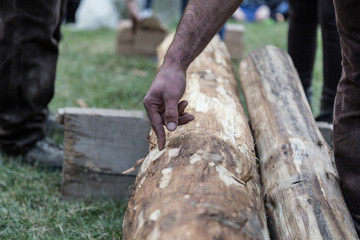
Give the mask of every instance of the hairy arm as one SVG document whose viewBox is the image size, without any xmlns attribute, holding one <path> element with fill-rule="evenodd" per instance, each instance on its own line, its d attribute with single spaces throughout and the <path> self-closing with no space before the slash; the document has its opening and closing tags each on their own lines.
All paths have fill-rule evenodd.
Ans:
<svg viewBox="0 0 360 240">
<path fill-rule="evenodd" d="M 240 5 L 243 0 L 190 0 L 180 21 L 173 41 L 165 57 L 164 62 L 174 62 L 186 70 L 192 61 L 198 56 L 224 24 Z"/>
<path fill-rule="evenodd" d="M 158 139 L 158 148 L 163 149 L 166 141 L 165 132 L 163 126 L 164 125 L 171 131 L 175 130 L 177 126 L 185 124 L 193 120 L 194 116 L 184 111 L 187 105 L 186 101 L 179 102 L 184 93 L 186 85 L 186 70 L 190 64 L 202 51 L 227 20 L 239 6 L 243 0 L 190 0 L 179 24 L 173 41 L 170 46 L 163 63 L 158 72 L 149 90 L 144 99 L 144 105 L 148 114 L 150 121 Z"/>
</svg>

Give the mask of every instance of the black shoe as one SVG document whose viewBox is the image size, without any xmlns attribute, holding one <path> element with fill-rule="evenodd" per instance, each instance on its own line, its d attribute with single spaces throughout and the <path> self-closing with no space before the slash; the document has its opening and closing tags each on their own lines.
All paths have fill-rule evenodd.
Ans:
<svg viewBox="0 0 360 240">
<path fill-rule="evenodd" d="M 319 116 L 314 119 L 318 122 L 326 122 L 332 124 L 333 122 L 333 111 L 331 108 L 330 110 L 322 111 L 321 112 Z"/>
<path fill-rule="evenodd" d="M 59 146 L 53 142 L 46 138 L 37 142 L 36 142 L 35 146 L 28 151 L 24 156 L 23 154 L 23 162 L 29 163 L 42 168 L 51 169 L 61 169 L 63 164 L 64 153 L 62 147 Z"/>
<path fill-rule="evenodd" d="M 64 126 L 58 123 L 57 120 L 57 115 L 52 114 L 50 113 L 47 118 L 45 124 L 45 125 L 47 132 L 53 132 L 57 130 L 61 130 L 62 131 L 64 130 Z"/>
</svg>

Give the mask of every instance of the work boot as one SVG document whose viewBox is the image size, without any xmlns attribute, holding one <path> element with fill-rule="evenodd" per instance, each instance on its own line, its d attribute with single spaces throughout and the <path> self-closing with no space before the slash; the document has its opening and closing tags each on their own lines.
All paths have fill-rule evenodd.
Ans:
<svg viewBox="0 0 360 240">
<path fill-rule="evenodd" d="M 315 118 L 316 121 L 318 122 L 318 121 L 322 122 L 326 122 L 330 124 L 334 123 L 333 122 L 333 109 L 329 109 L 325 110 L 321 110 L 321 111 L 320 115 Z"/>
<path fill-rule="evenodd" d="M 323 87 L 321 103 L 321 108 L 320 115 L 314 119 L 317 121 L 321 121 L 326 122 L 332 124 L 333 122 L 333 113 L 334 103 L 336 92 L 326 88 L 327 87 Z"/>
<path fill-rule="evenodd" d="M 64 130 L 64 126 L 58 123 L 57 120 L 57 115 L 50 113 L 47 117 L 45 124 L 46 130 L 47 132 L 51 132 L 54 131 L 59 130 L 63 131 Z"/>
<path fill-rule="evenodd" d="M 46 138 L 41 140 L 40 140 L 24 155 L 23 156 L 23 162 L 25 162 L 42 168 L 51 169 L 61 169 L 63 164 L 64 153 L 62 147 L 59 146 L 50 140 Z"/>
</svg>

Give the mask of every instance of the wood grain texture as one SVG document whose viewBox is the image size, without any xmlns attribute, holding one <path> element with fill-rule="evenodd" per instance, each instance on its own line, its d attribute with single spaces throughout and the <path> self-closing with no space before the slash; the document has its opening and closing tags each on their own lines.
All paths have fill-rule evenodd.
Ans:
<svg viewBox="0 0 360 240">
<path fill-rule="evenodd" d="M 297 73 L 289 56 L 277 47 L 267 46 L 253 52 L 240 63 L 239 73 L 249 112 L 251 124 L 260 161 L 260 171 L 265 197 L 265 206 L 269 215 L 274 228 L 274 234 L 277 239 L 357 239 L 349 213 L 343 199 L 331 152 L 318 129 L 305 96 Z"/>
<path fill-rule="evenodd" d="M 195 115 L 195 120 L 185 126 L 181 126 L 174 132 L 167 132 L 167 142 L 164 150 L 160 151 L 156 147 L 152 149 L 139 170 L 134 190 L 130 199 L 123 223 L 123 236 L 124 240 L 137 239 L 200 239 L 269 239 L 263 202 L 260 192 L 260 183 L 257 171 L 256 159 L 254 153 L 252 136 L 237 93 L 237 84 L 234 76 L 231 62 L 224 44 L 216 37 L 196 60 L 192 63 L 187 72 L 187 88 L 184 98 L 190 102 L 187 110 Z M 158 50 L 158 57 L 162 59 L 172 39 L 167 37 Z"/>
<path fill-rule="evenodd" d="M 135 182 L 135 173 L 130 174 L 130 176 L 121 176 L 122 172 L 132 167 L 138 159 L 142 158 L 148 153 L 148 143 L 146 140 L 150 130 L 150 126 L 147 119 L 143 113 L 138 111 L 132 111 L 101 109 L 71 108 L 61 109 L 59 113 L 63 118 L 65 135 L 64 140 L 64 149 L 65 157 L 64 161 L 61 194 L 62 199 L 110 198 L 115 199 L 127 199 L 129 194 L 129 187 Z"/>
</svg>

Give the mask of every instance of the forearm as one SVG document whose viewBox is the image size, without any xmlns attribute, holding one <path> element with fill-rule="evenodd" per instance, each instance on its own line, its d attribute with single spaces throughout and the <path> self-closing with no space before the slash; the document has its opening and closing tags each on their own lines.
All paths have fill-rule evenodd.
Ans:
<svg viewBox="0 0 360 240">
<path fill-rule="evenodd" d="M 126 5 L 129 13 L 131 17 L 131 18 L 135 19 L 139 19 L 140 18 L 139 15 L 138 6 L 136 0 L 126 0 Z"/>
<path fill-rule="evenodd" d="M 243 0 L 190 0 L 179 24 L 173 41 L 164 59 L 164 64 L 178 65 L 182 70 L 186 70 L 190 64 L 202 51 L 227 20 L 239 6 Z"/>
</svg>

